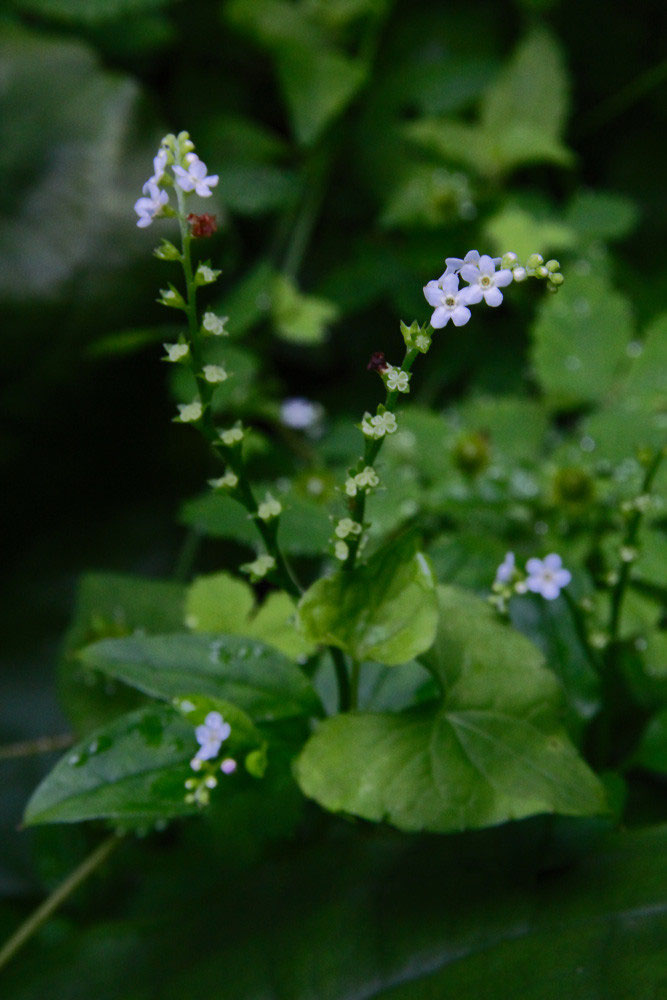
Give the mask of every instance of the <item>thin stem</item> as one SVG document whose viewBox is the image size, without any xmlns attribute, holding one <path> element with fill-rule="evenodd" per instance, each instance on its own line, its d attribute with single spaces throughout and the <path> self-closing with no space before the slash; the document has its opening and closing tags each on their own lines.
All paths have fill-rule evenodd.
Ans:
<svg viewBox="0 0 667 1000">
<path fill-rule="evenodd" d="M 384 436 L 380 438 L 366 438 L 363 456 L 358 463 L 357 468 L 359 472 L 367 466 L 373 466 L 384 442 Z M 366 492 L 361 489 L 351 501 L 351 518 L 356 522 L 363 525 L 364 521 L 366 501 Z M 360 544 L 363 537 L 363 533 L 349 541 L 349 553 L 343 565 L 344 570 L 351 571 L 354 567 Z M 401 393 L 397 390 L 387 391 L 384 407 L 387 412 L 395 412 Z M 413 348 L 407 348 L 405 356 L 400 369 L 409 373 L 416 358 L 420 352 Z"/>
<path fill-rule="evenodd" d="M 0 968 L 7 964 L 20 949 L 41 927 L 67 898 L 97 869 L 102 865 L 120 842 L 120 838 L 115 833 L 99 845 L 47 898 L 16 931 L 8 940 L 0 951 Z"/>
<path fill-rule="evenodd" d="M 177 557 L 173 572 L 173 579 L 178 582 L 185 583 L 189 580 L 201 541 L 201 533 L 197 528 L 190 526 L 186 533 L 179 553 Z"/>
<path fill-rule="evenodd" d="M 360 677 L 360 661 L 354 660 L 351 665 L 350 680 L 350 709 L 354 711 L 358 708 L 359 685 Z"/>
<path fill-rule="evenodd" d="M 567 589 L 562 589 L 561 594 L 569 609 L 577 635 L 589 661 L 593 668 L 599 673 L 601 665 L 598 653 L 591 647 L 582 611 L 570 594 Z"/>
<path fill-rule="evenodd" d="M 345 657 L 341 649 L 337 647 L 329 646 L 329 651 L 332 659 L 337 681 L 339 697 L 339 708 L 340 712 L 345 712 L 349 710 L 351 705 L 350 690 L 350 682 L 346 665 Z"/>
<path fill-rule="evenodd" d="M 618 578 L 611 594 L 611 602 L 609 628 L 609 636 L 610 648 L 613 649 L 617 640 L 623 602 L 630 577 L 632 560 L 623 560 L 618 574 Z M 624 538 L 621 549 L 633 550 L 635 546 L 643 512 L 640 508 L 635 508 L 628 521 Z M 658 450 L 647 467 L 641 489 L 641 495 L 646 495 L 650 490 L 664 454 L 663 450 Z"/>
<path fill-rule="evenodd" d="M 53 736 L 46 736 L 10 744 L 0 747 L 0 760 L 16 759 L 66 749 L 76 741 L 74 735 L 70 733 L 63 733 Z"/>
</svg>

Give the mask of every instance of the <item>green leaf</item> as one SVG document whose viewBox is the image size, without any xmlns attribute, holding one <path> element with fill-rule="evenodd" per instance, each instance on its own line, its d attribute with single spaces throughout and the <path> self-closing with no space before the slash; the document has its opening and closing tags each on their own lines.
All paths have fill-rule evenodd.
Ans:
<svg viewBox="0 0 667 1000">
<path fill-rule="evenodd" d="M 150 636 L 138 635 L 124 639 L 104 640 L 86 648 L 80 656 L 84 664 L 135 687 L 151 696 L 169 700 L 194 693 L 214 697 L 236 704 L 254 719 L 264 721 L 318 712 L 318 702 L 309 682 L 296 665 L 276 650 L 258 641 L 230 635 L 177 634 Z"/>
<path fill-rule="evenodd" d="M 47 822 L 75 822 L 103 817 L 134 822 L 154 821 L 195 812 L 197 808 L 186 804 L 184 781 L 192 774 L 189 763 L 197 748 L 193 728 L 170 706 L 150 706 L 124 716 L 105 728 L 97 730 L 67 753 L 35 791 L 26 808 L 24 822 L 28 825 Z"/>
<path fill-rule="evenodd" d="M 548 427 L 547 413 L 543 405 L 532 400 L 510 396 L 474 396 L 467 399 L 458 410 L 464 426 L 488 436 L 494 459 L 500 456 L 515 461 L 525 459 L 535 461 L 541 454 Z"/>
<path fill-rule="evenodd" d="M 367 68 L 363 62 L 355 60 L 332 49 L 307 46 L 292 46 L 278 53 L 277 64 L 278 77 L 290 115 L 294 132 L 298 142 L 304 145 L 312 145 L 327 127 L 342 114 L 366 80 Z"/>
<path fill-rule="evenodd" d="M 632 313 L 627 299 L 598 276 L 573 274 L 568 276 L 558 294 L 545 299 L 533 328 L 533 361 L 539 381 L 550 405 L 557 408 L 571 408 L 603 400 L 609 393 L 616 379 L 627 363 L 626 347 L 633 334 Z"/>
<path fill-rule="evenodd" d="M 293 204 L 298 193 L 298 185 L 296 177 L 292 172 L 270 165 L 253 163 L 228 163 L 219 168 L 219 198 L 230 210 L 245 215 L 256 215 L 288 207 Z"/>
<path fill-rule="evenodd" d="M 638 219 L 638 211 L 636 203 L 623 196 L 602 191 L 582 190 L 577 192 L 568 205 L 565 217 L 566 225 L 576 231 L 580 241 L 587 245 L 596 240 L 610 241 L 620 239 L 628 235 L 636 226 Z"/>
<path fill-rule="evenodd" d="M 576 238 L 574 230 L 558 219 L 539 219 L 523 208 L 510 206 L 501 210 L 487 222 L 485 230 L 493 249 L 500 254 L 504 253 L 509 249 L 517 253 L 520 259 L 525 260 L 530 253 L 539 252 L 545 255 L 573 248 Z"/>
<path fill-rule="evenodd" d="M 284 339 L 294 343 L 307 345 L 319 343 L 325 338 L 329 324 L 335 320 L 338 314 L 338 309 L 332 302 L 313 296 L 303 294 L 289 278 L 283 275 L 275 275 L 271 288 L 273 320 L 278 334 Z"/>
<path fill-rule="evenodd" d="M 77 657 L 81 649 L 100 639 L 130 635 L 137 631 L 144 633 L 161 633 L 179 628 L 183 620 L 185 586 L 171 581 L 152 580 L 113 573 L 92 573 L 82 577 L 79 582 L 72 622 L 64 640 L 62 656 L 59 667 L 59 691 L 67 712 L 78 732 L 84 733 L 137 706 L 139 696 L 122 686 L 118 686 L 87 669 Z"/>
<path fill-rule="evenodd" d="M 443 697 L 441 705 L 397 714 L 366 714 L 344 715 L 325 720 L 307 743 L 296 764 L 296 775 L 303 792 L 328 810 L 346 812 L 373 821 L 386 820 L 404 831 L 448 832 L 492 825 L 535 814 L 553 812 L 568 815 L 595 815 L 606 811 L 603 789 L 561 730 L 558 719 L 561 697 L 558 681 L 544 666 L 539 651 L 519 633 L 497 621 L 487 603 L 454 588 L 440 588 L 440 626 L 435 644 L 423 660 L 442 684 Z"/>
<path fill-rule="evenodd" d="M 136 14 L 154 10 L 173 4 L 176 0 L 11 0 L 11 5 L 26 14 L 35 15 L 71 25 L 92 26 Z"/>
<path fill-rule="evenodd" d="M 568 106 L 568 79 L 560 47 L 554 38 L 544 29 L 536 29 L 529 33 L 518 46 L 510 60 L 489 89 L 482 103 L 481 118 L 484 126 L 499 136 L 517 126 L 528 126 L 546 138 L 557 140 L 564 129 Z"/>
<path fill-rule="evenodd" d="M 653 717 L 644 731 L 639 747 L 633 758 L 633 762 L 659 774 L 667 774 L 667 709 L 664 709 Z"/>
<path fill-rule="evenodd" d="M 281 592 L 270 593 L 258 608 L 255 604 L 255 595 L 248 583 L 237 579 L 226 573 L 218 573 L 196 578 L 188 589 L 185 608 L 187 625 L 195 631 L 232 634 L 258 639 L 275 648 L 293 660 L 308 655 L 314 650 L 297 631 L 294 624 L 296 605 L 289 595 Z"/>
<path fill-rule="evenodd" d="M 342 649 L 356 661 L 373 660 L 389 665 L 404 663 L 430 647 L 434 637 L 437 625 L 437 604 L 434 579 L 428 563 L 412 538 L 406 538 L 397 543 L 393 542 L 373 555 L 365 565 L 358 566 L 352 571 L 339 571 L 332 576 L 318 580 L 305 594 L 299 603 L 299 618 L 305 634 L 312 642 L 332 645 Z"/>
</svg>

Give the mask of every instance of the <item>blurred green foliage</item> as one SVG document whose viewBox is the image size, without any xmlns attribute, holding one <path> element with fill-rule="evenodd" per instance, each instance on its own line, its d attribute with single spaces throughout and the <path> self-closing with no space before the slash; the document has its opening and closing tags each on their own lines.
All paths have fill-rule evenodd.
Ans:
<svg viewBox="0 0 667 1000">
<path fill-rule="evenodd" d="M 398 361 L 398 319 L 428 318 L 421 286 L 465 250 L 557 254 L 568 279 L 557 296 L 507 295 L 504 308 L 440 336 L 413 379 L 411 405 L 382 456 L 392 490 L 369 503 L 375 541 L 419 520 L 438 579 L 483 592 L 509 545 L 528 556 L 536 546 L 532 515 L 539 517 L 540 543 L 561 551 L 578 598 L 617 563 L 623 533 L 618 506 L 636 495 L 641 476 L 636 447 L 659 447 L 665 436 L 665 200 L 659 163 L 665 128 L 665 61 L 653 6 L 534 0 L 479 4 L 362 0 L 8 0 L 0 14 L 0 297 L 4 370 L 0 456 L 6 514 L 2 743 L 65 728 L 52 694 L 59 642 L 73 604 L 74 576 L 89 569 L 169 577 L 183 540 L 175 515 L 200 539 L 199 572 L 235 565 L 248 553 L 247 521 L 195 495 L 207 471 L 207 458 L 192 435 L 169 424 L 173 398 L 189 399 L 188 381 L 159 370 L 160 345 L 175 329 L 153 303 L 165 267 L 150 259 L 154 233 L 137 230 L 132 208 L 163 132 L 188 128 L 219 183 L 212 200 L 220 226 L 209 252 L 224 274 L 210 305 L 231 316 L 225 358 L 237 377 L 217 392 L 218 413 L 253 422 L 252 460 L 263 479 L 284 478 L 284 547 L 309 565 L 327 533 L 335 480 L 359 449 L 353 423 L 378 395 L 365 361 L 375 349 Z M 284 733 L 284 759 L 259 790 L 251 783 L 204 822 L 129 847 L 104 882 L 85 889 L 19 958 L 9 976 L 7 996 L 144 1000 L 198 991 L 249 997 L 461 996 L 652 1000 L 667 983 L 664 962 L 664 827 L 596 839 L 609 820 L 527 820 L 465 839 L 409 838 L 323 818 L 300 800 L 288 765 L 293 734 Z M 567 731 L 578 742 L 606 699 L 618 745 L 593 725 L 585 749 L 598 766 L 624 765 L 606 788 L 631 825 L 664 822 L 665 722 L 664 541 L 659 513 L 649 513 L 620 628 L 623 644 L 611 690 L 603 689 L 563 608 L 518 599 L 513 623 L 542 649 L 565 689 Z M 207 585 L 162 584 L 105 575 L 84 580 L 60 669 L 61 693 L 79 733 L 138 703 L 110 680 L 88 684 L 70 654 L 92 641 L 169 630 L 188 604 L 207 615 Z M 23 804 L 50 760 L 8 762 L 0 823 L 8 847 L 0 863 L 0 931 L 7 932 L 82 857 L 89 834 L 51 829 L 15 835 Z M 280 426 L 279 401 L 296 394 L 325 404 L 324 468 L 314 467 L 312 442 Z M 284 609 L 245 610 L 258 642 L 292 642 Z M 369 707 L 392 710 L 400 691 Z M 153 621 L 157 588 L 164 617 Z"/>
</svg>

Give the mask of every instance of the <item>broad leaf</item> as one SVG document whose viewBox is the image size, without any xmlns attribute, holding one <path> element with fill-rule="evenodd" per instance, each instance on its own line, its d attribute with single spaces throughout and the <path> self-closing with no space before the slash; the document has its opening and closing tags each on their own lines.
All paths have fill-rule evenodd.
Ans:
<svg viewBox="0 0 667 1000">
<path fill-rule="evenodd" d="M 259 607 L 255 606 L 254 592 L 247 582 L 236 579 L 225 572 L 196 578 L 188 589 L 186 600 L 186 625 L 196 631 L 224 633 L 259 639 L 293 659 L 308 655 L 313 648 L 295 628 L 296 605 L 290 596 L 281 592 L 271 592 Z"/>
<path fill-rule="evenodd" d="M 533 360 L 539 381 L 551 406 L 558 408 L 570 408 L 602 400 L 608 395 L 614 382 L 627 364 L 626 348 L 633 335 L 632 316 L 628 300 L 599 277 L 574 275 L 569 276 L 558 294 L 545 299 L 533 329 Z"/>
<path fill-rule="evenodd" d="M 104 640 L 85 649 L 80 656 L 85 664 L 155 697 L 169 700 L 192 693 L 206 695 L 231 702 L 244 710 L 256 721 L 265 721 L 318 712 L 318 701 L 308 680 L 295 664 L 276 650 L 260 642 L 229 635 L 175 634 L 159 636 L 137 636 L 115 640 Z"/>
<path fill-rule="evenodd" d="M 347 714 L 326 720 L 307 743 L 297 762 L 296 776 L 304 793 L 331 811 L 347 812 L 374 821 L 386 820 L 405 831 L 447 832 L 487 826 L 535 814 L 553 812 L 568 815 L 596 815 L 606 810 L 602 788 L 560 728 L 558 718 L 561 696 L 555 677 L 544 667 L 541 655 L 527 639 L 494 619 L 488 604 L 461 591 L 440 589 L 440 625 L 435 645 L 423 659 L 443 686 L 441 705 L 395 714 Z"/>
<path fill-rule="evenodd" d="M 290 279 L 282 275 L 276 275 L 271 288 L 273 318 L 278 334 L 287 341 L 306 345 L 319 343 L 324 339 L 329 325 L 337 318 L 338 310 L 334 303 L 324 299 L 302 293 Z"/>
<path fill-rule="evenodd" d="M 433 641 L 437 624 L 437 603 L 434 578 L 426 558 L 418 551 L 414 539 L 406 538 L 402 542 L 389 544 L 371 557 L 367 564 L 358 566 L 352 571 L 339 571 L 332 576 L 318 580 L 304 595 L 299 605 L 299 618 L 305 634 L 312 642 L 332 645 L 342 649 L 357 661 L 374 660 L 386 664 L 404 663 L 428 649 Z"/>
<path fill-rule="evenodd" d="M 173 707 L 154 705 L 124 716 L 105 728 L 96 731 L 66 754 L 35 791 L 26 809 L 24 820 L 27 825 L 48 822 L 74 822 L 104 817 L 133 822 L 147 822 L 196 812 L 196 807 L 185 802 L 185 781 L 192 773 L 188 763 L 198 749 L 192 728 Z"/>
</svg>

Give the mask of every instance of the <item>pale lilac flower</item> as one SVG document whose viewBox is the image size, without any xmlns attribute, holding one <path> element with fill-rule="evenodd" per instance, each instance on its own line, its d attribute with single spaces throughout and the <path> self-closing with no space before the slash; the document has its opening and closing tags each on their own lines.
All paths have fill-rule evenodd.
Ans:
<svg viewBox="0 0 667 1000">
<path fill-rule="evenodd" d="M 207 176 L 207 167 L 194 152 L 186 154 L 185 161 L 187 165 L 187 169 L 177 165 L 173 169 L 176 178 L 176 182 L 183 191 L 188 192 L 195 190 L 200 197 L 209 197 L 212 193 L 210 189 L 218 184 L 218 175 Z"/>
<path fill-rule="evenodd" d="M 474 303 L 480 301 L 483 297 L 487 305 L 495 307 L 501 304 L 503 296 L 499 288 L 510 284 L 513 279 L 512 271 L 508 269 L 495 270 L 497 260 L 487 255 L 482 255 L 477 263 L 468 263 L 463 265 L 460 272 L 461 278 L 469 283 L 469 288 L 471 296 L 470 301 Z"/>
<path fill-rule="evenodd" d="M 147 183 L 152 183 L 158 185 L 164 176 L 168 158 L 168 152 L 165 147 L 161 147 L 153 160 L 154 173 Z"/>
<path fill-rule="evenodd" d="M 285 399 L 282 403 L 280 412 L 282 423 L 286 426 L 296 430 L 308 430 L 315 426 L 322 417 L 323 409 L 319 404 L 302 397 L 293 397 Z"/>
<path fill-rule="evenodd" d="M 429 281 L 423 290 L 426 300 L 434 309 L 431 319 L 431 326 L 436 329 L 443 328 L 451 318 L 454 325 L 458 327 L 467 323 L 471 315 L 468 305 L 475 301 L 480 301 L 472 296 L 469 288 L 459 289 L 458 277 L 454 274 L 445 273 L 439 279 Z"/>
<path fill-rule="evenodd" d="M 195 757 L 201 760 L 208 760 L 216 757 L 223 742 L 230 736 L 231 726 L 225 722 L 221 714 L 215 710 L 207 714 L 203 724 L 196 727 L 195 735 L 200 747 Z"/>
<path fill-rule="evenodd" d="M 543 560 L 532 558 L 527 561 L 526 568 L 528 575 L 526 582 L 527 589 L 534 593 L 538 593 L 547 600 L 552 600 L 558 597 L 561 589 L 568 585 L 571 580 L 571 573 L 562 567 L 562 558 L 558 555 L 553 553 L 546 556 Z"/>
<path fill-rule="evenodd" d="M 450 257 L 446 258 L 446 269 L 442 277 L 452 274 L 458 274 L 463 265 L 474 264 L 478 264 L 480 257 L 479 252 L 475 250 L 468 251 L 463 259 L 454 257 Z M 499 262 L 500 258 L 494 259 Z"/>
<path fill-rule="evenodd" d="M 237 768 L 237 763 L 234 759 L 230 758 L 225 758 L 220 765 L 220 769 L 225 775 L 229 775 L 235 772 Z"/>
<path fill-rule="evenodd" d="M 515 571 L 515 555 L 512 551 L 506 553 L 504 560 L 497 569 L 496 573 L 495 582 L 500 583 L 508 583 L 511 579 Z"/>
<path fill-rule="evenodd" d="M 150 225 L 154 217 L 159 214 L 164 206 L 168 203 L 169 197 L 167 192 L 161 189 L 151 179 L 143 186 L 143 191 L 145 196 L 140 198 L 135 202 L 134 209 L 138 216 L 137 227 L 144 228 Z"/>
</svg>

